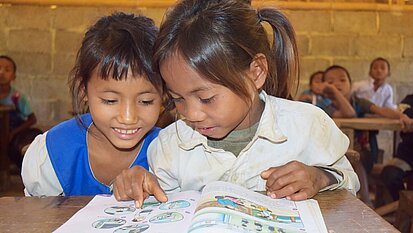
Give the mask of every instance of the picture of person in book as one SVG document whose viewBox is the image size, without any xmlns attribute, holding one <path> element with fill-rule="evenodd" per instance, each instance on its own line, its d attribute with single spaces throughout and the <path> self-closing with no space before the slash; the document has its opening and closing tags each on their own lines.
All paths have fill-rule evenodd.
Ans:
<svg viewBox="0 0 413 233">
<path fill-rule="evenodd" d="M 244 206 L 243 202 L 239 199 L 231 196 L 215 196 L 216 199 L 219 204 L 225 205 L 229 205 L 235 207 L 239 206 L 240 205 Z"/>
</svg>

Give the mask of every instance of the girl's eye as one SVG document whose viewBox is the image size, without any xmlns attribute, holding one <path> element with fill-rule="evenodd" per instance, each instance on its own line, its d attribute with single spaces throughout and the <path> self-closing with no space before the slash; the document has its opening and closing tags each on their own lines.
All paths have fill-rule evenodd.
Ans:
<svg viewBox="0 0 413 233">
<path fill-rule="evenodd" d="M 108 99 L 103 99 L 102 97 L 101 101 L 103 104 L 112 105 L 118 102 L 116 101 L 118 100 Z"/>
<path fill-rule="evenodd" d="M 205 104 L 209 104 L 209 103 L 213 102 L 214 98 L 214 96 L 212 96 L 212 97 L 204 99 L 200 98 L 201 103 Z"/>
<path fill-rule="evenodd" d="M 143 100 L 139 101 L 141 104 L 146 105 L 152 105 L 154 102 L 153 98 L 152 100 Z"/>
</svg>

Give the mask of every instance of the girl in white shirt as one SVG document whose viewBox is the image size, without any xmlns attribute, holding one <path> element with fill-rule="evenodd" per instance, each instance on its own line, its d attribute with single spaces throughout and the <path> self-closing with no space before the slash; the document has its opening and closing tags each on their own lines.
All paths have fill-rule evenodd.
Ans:
<svg viewBox="0 0 413 233">
<path fill-rule="evenodd" d="M 293 200 L 303 200 L 311 197 L 321 190 L 344 188 L 354 193 L 359 189 L 359 182 L 350 164 L 344 155 L 349 145 L 348 139 L 322 110 L 314 106 L 289 100 L 290 92 L 298 72 L 298 58 L 294 31 L 286 17 L 278 10 L 271 8 L 255 10 L 249 5 L 237 0 L 218 1 L 182 0 L 168 14 L 160 29 L 160 33 L 155 45 L 154 66 L 161 74 L 171 98 L 181 119 L 160 132 L 159 136 L 149 147 L 148 161 L 155 176 L 137 166 L 126 170 L 118 176 L 114 184 L 114 195 L 118 200 L 134 199 L 139 207 L 146 195 L 153 194 L 159 200 L 167 200 L 162 191 L 171 192 L 190 190 L 199 190 L 212 181 L 221 180 L 239 184 L 251 190 L 264 191 L 273 198 L 286 197 Z M 262 25 L 264 22 L 271 24 L 273 31 L 272 46 Z"/>
</svg>

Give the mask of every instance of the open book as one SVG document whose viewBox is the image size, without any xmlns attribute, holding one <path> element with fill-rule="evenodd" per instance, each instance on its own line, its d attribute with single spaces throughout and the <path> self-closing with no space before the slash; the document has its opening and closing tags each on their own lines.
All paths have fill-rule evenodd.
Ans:
<svg viewBox="0 0 413 233">
<path fill-rule="evenodd" d="M 189 232 L 193 233 L 206 232 L 281 232 L 285 233 L 306 232 L 312 233 L 321 232 L 327 232 L 317 201 L 312 199 L 298 202 L 281 199 L 272 199 L 266 196 L 227 182 L 217 181 L 207 185 L 201 193 L 196 191 L 187 191 L 168 195 L 168 202 L 160 203 L 152 197 L 148 198 L 140 209 L 134 208 L 134 201 L 117 202 L 113 196 L 95 196 L 88 205 L 79 211 L 75 215 L 54 232 L 102 232 L 127 233 L 137 232 L 170 233 Z"/>
</svg>

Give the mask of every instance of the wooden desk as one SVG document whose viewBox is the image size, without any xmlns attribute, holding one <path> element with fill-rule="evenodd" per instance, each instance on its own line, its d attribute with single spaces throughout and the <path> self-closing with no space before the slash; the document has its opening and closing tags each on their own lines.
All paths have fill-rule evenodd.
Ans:
<svg viewBox="0 0 413 233">
<path fill-rule="evenodd" d="M 90 201 L 93 197 L 87 196 L 81 197 L 49 197 L 45 198 L 25 197 L 6 197 L 0 198 L 0 226 L 1 232 L 50 232 L 56 229 Z M 398 232 L 396 229 L 358 199 L 345 190 L 339 190 L 335 191 L 331 191 L 318 194 L 315 198 L 319 203 L 328 230 L 335 233 L 346 232 Z"/>
<path fill-rule="evenodd" d="M 398 209 L 396 215 L 396 220 L 395 224 L 398 228 L 400 230 L 404 232 L 408 232 L 413 233 L 413 208 L 412 210 L 413 202 L 413 191 L 412 191 L 405 190 L 400 192 L 400 196 Z"/>
<path fill-rule="evenodd" d="M 340 129 L 348 136 L 350 140 L 350 144 L 349 148 L 352 149 L 354 148 L 354 130 L 390 130 L 395 131 L 396 135 L 398 130 L 399 132 L 401 129 L 400 121 L 398 119 L 378 118 L 334 118 L 333 120 Z M 395 140 L 394 143 L 395 145 Z"/>
<path fill-rule="evenodd" d="M 9 112 L 13 110 L 13 107 L 10 106 L 0 105 L 0 191 L 5 190 L 8 188 L 9 182 L 9 160 L 8 155 L 9 129 Z"/>
</svg>

